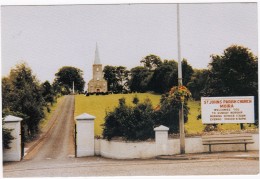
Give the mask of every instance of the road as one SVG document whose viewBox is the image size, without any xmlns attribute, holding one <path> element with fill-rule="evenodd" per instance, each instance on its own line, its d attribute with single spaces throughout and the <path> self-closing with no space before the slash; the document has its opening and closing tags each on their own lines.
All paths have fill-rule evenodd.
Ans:
<svg viewBox="0 0 260 179">
<path fill-rule="evenodd" d="M 37 147 L 24 157 L 24 160 L 28 160 L 33 163 L 38 161 L 40 162 L 46 160 L 54 160 L 56 161 L 61 160 L 65 160 L 66 158 L 74 156 L 74 141 L 73 137 L 74 127 L 74 96 L 70 95 L 71 96 L 65 96 L 62 103 L 58 106 L 54 114 L 50 120 L 48 126 L 49 132 L 45 132 L 48 133 Z"/>
<path fill-rule="evenodd" d="M 191 160 L 160 160 L 156 159 L 142 160 L 115 160 L 98 157 L 87 157 L 85 158 L 70 158 L 65 162 L 61 163 L 46 161 L 32 165 L 28 165 L 24 161 L 18 164 L 13 165 L 11 164 L 4 166 L 4 177 L 70 177 L 105 176 L 165 176 L 188 175 L 254 175 L 258 174 L 259 168 L 259 160 L 233 159 L 223 159 Z"/>
<path fill-rule="evenodd" d="M 135 160 L 116 160 L 99 157 L 94 157 L 74 158 L 74 144 L 73 137 L 74 123 L 73 119 L 74 109 L 74 96 L 66 96 L 60 106 L 58 106 L 53 117 L 50 122 L 51 129 L 39 145 L 33 150 L 20 162 L 8 162 L 3 164 L 3 177 L 69 177 L 104 176 L 161 176 L 190 175 L 238 175 L 240 174 L 247 175 L 257 174 L 259 171 L 259 160 L 233 159 L 215 159 L 193 160 L 163 160 L 159 159 Z"/>
</svg>

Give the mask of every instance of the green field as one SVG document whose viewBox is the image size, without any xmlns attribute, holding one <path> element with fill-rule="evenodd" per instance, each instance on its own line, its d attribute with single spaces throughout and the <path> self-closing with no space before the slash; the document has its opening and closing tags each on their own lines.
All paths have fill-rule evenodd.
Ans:
<svg viewBox="0 0 260 179">
<path fill-rule="evenodd" d="M 104 119 L 105 117 L 106 111 L 112 111 L 118 104 L 118 99 L 125 97 L 127 104 L 132 104 L 132 99 L 136 94 L 141 101 L 147 98 L 151 100 L 154 107 L 158 105 L 160 100 L 161 95 L 156 95 L 148 93 L 137 93 L 133 94 L 117 94 L 102 96 L 97 96 L 95 95 L 86 97 L 85 95 L 75 95 L 75 111 L 74 116 L 77 116 L 83 113 L 87 113 L 96 116 L 95 123 L 95 135 L 102 135 L 102 126 L 99 126 L 104 123 Z M 201 134 L 205 126 L 203 125 L 201 120 L 196 120 L 199 113 L 200 101 L 189 101 L 188 104 L 190 111 L 188 121 L 185 125 L 185 129 L 188 134 Z M 240 126 L 237 124 L 224 124 L 219 126 L 220 130 L 239 130 Z"/>
</svg>

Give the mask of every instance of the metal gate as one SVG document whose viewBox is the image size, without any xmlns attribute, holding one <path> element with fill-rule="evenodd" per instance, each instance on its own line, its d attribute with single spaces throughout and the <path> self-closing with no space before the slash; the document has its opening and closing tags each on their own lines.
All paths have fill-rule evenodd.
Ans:
<svg viewBox="0 0 260 179">
<path fill-rule="evenodd" d="M 21 135 L 20 133 L 21 137 L 21 160 L 22 160 L 24 156 L 24 152 L 25 140 L 25 131 L 24 126 L 22 121 L 21 123 Z"/>
</svg>

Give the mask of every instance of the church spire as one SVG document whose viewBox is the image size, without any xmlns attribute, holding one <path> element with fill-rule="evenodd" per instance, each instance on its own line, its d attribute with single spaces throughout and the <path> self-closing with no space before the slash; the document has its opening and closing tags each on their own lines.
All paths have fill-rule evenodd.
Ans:
<svg viewBox="0 0 260 179">
<path fill-rule="evenodd" d="M 94 64 L 101 64 L 99 56 L 98 47 L 97 42 L 96 44 L 95 57 Z"/>
</svg>

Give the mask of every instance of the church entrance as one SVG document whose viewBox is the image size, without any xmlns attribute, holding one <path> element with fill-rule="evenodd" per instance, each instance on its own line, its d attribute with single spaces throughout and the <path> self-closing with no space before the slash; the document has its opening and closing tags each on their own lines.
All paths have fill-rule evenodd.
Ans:
<svg viewBox="0 0 260 179">
<path fill-rule="evenodd" d="M 100 89 L 97 89 L 97 92 L 100 92 Z"/>
</svg>

